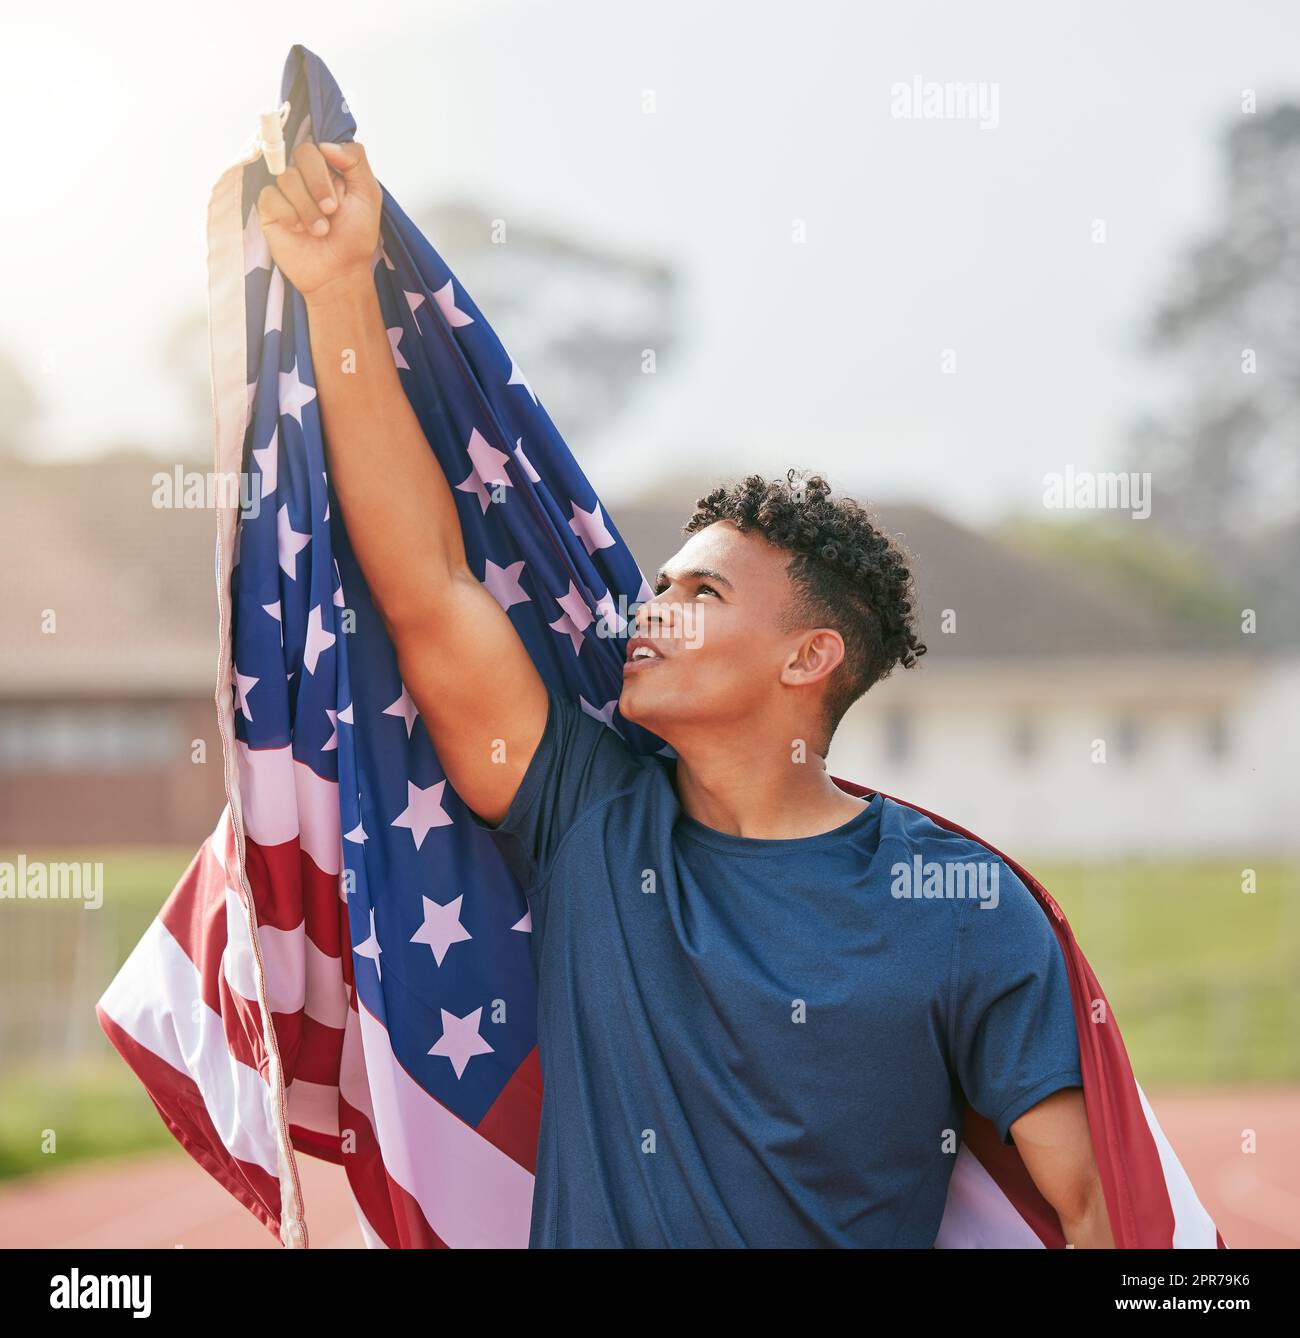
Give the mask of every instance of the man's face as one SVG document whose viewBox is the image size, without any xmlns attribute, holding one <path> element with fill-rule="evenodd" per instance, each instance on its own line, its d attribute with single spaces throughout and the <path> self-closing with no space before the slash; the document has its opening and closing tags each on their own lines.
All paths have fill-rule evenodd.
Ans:
<svg viewBox="0 0 1300 1338">
<path fill-rule="evenodd" d="M 695 532 L 652 581 L 655 597 L 640 607 L 628 641 L 620 708 L 623 716 L 674 744 L 700 726 L 713 730 L 733 720 L 740 729 L 782 691 L 779 676 L 800 635 L 780 628 L 794 590 L 785 570 L 791 555 L 769 543 L 761 534 L 743 533 L 727 520 Z"/>
</svg>

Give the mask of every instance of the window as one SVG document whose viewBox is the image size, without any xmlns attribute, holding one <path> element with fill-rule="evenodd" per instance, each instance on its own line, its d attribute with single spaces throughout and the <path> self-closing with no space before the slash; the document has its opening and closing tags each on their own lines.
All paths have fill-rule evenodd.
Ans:
<svg viewBox="0 0 1300 1338">
<path fill-rule="evenodd" d="M 1040 733 L 1037 719 L 1027 715 L 1020 715 L 1013 720 L 1011 731 L 1011 749 L 1014 755 L 1022 761 L 1028 761 L 1037 756 L 1040 748 Z"/>
<path fill-rule="evenodd" d="M 1212 714 L 1206 722 L 1206 746 L 1210 756 L 1215 762 L 1222 762 L 1227 756 L 1230 750 L 1230 740 L 1228 724 L 1224 713 L 1219 711 Z"/>
<path fill-rule="evenodd" d="M 177 761 L 186 745 L 176 711 L 168 704 L 123 702 L 67 703 L 0 704 L 0 772 L 120 771 Z"/>
<path fill-rule="evenodd" d="M 1141 730 L 1137 721 L 1133 716 L 1129 715 L 1121 718 L 1117 726 L 1115 736 L 1115 750 L 1121 761 L 1132 761 L 1139 751 L 1141 740 Z"/>
<path fill-rule="evenodd" d="M 884 721 L 884 740 L 886 757 L 893 762 L 906 762 L 914 749 L 913 724 L 909 711 L 895 709 L 886 715 Z"/>
</svg>

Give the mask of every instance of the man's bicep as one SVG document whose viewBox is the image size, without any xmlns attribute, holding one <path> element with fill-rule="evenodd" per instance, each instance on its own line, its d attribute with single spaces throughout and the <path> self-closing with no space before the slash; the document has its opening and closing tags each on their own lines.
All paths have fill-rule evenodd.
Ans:
<svg viewBox="0 0 1300 1338">
<path fill-rule="evenodd" d="M 1012 1123 L 1010 1131 L 1021 1159 L 1040 1193 L 1052 1205 L 1064 1223 L 1081 1221 L 1095 1204 L 1104 1213 L 1104 1200 L 1097 1205 L 1101 1187 L 1082 1087 L 1073 1086 L 1058 1090 L 1034 1105 Z"/>
<path fill-rule="evenodd" d="M 548 706 L 547 690 L 507 614 L 471 572 L 451 577 L 437 602 L 417 624 L 395 632 L 401 677 L 426 727 L 452 788 L 475 813 L 489 823 L 499 823 L 508 810 L 545 728 Z"/>
</svg>

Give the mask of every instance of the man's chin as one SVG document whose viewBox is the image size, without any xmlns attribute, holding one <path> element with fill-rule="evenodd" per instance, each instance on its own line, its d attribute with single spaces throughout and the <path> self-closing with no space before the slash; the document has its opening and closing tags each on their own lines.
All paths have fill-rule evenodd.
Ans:
<svg viewBox="0 0 1300 1338">
<path fill-rule="evenodd" d="M 622 688 L 618 703 L 618 709 L 621 716 L 632 723 L 640 723 L 637 713 L 636 693 L 630 684 L 625 683 Z"/>
<path fill-rule="evenodd" d="M 648 721 L 658 713 L 654 710 L 653 694 L 645 692 L 645 685 L 632 680 L 625 680 L 619 699 L 619 711 L 624 719 L 650 729 Z"/>
</svg>

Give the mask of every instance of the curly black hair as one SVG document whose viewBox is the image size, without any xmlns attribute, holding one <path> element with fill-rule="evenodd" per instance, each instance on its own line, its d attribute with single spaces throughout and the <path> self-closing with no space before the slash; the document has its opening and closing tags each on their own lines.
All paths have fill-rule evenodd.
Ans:
<svg viewBox="0 0 1300 1338">
<path fill-rule="evenodd" d="M 913 627 L 915 592 L 907 552 L 878 527 L 864 506 L 850 498 L 832 498 L 830 485 L 822 475 L 790 469 L 784 479 L 768 480 L 757 474 L 729 486 L 719 486 L 697 500 L 696 509 L 682 529 L 688 535 L 719 521 L 733 521 L 742 532 L 756 532 L 793 555 L 786 569 L 797 589 L 787 627 L 827 626 L 836 629 L 844 640 L 845 658 L 830 686 L 825 705 L 828 740 L 849 706 L 900 663 L 910 669 L 926 651 Z"/>
</svg>

